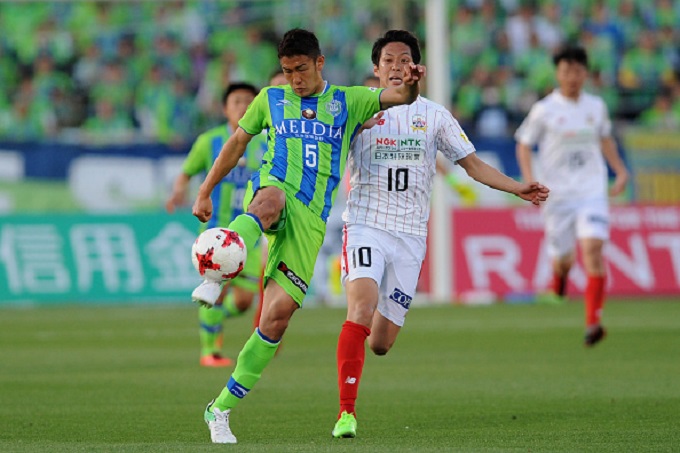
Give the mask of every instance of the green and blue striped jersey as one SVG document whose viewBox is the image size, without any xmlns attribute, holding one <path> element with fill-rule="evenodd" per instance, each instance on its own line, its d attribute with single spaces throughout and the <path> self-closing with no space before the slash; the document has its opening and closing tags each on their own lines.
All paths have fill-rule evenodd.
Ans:
<svg viewBox="0 0 680 453">
<path fill-rule="evenodd" d="M 364 87 L 345 87 L 326 84 L 322 93 L 302 98 L 293 92 L 289 85 L 264 88 L 250 105 L 239 125 L 247 134 L 256 135 L 267 129 L 267 151 L 264 155 L 261 170 L 252 177 L 254 191 L 264 186 L 273 185 L 281 186 L 326 221 L 335 198 L 338 186 L 344 171 L 349 146 L 362 124 L 380 110 L 380 89 Z"/>
<path fill-rule="evenodd" d="M 261 134 L 251 140 L 244 155 L 234 169 L 217 184 L 211 195 L 213 206 L 213 215 L 203 227 L 208 228 L 228 225 L 235 217 L 243 213 L 243 200 L 248 182 L 253 174 L 260 168 L 263 155 L 266 150 L 266 137 Z M 197 138 L 183 164 L 182 171 L 190 177 L 203 172 L 208 172 L 219 155 L 223 145 L 232 134 L 227 124 L 206 131 Z"/>
</svg>

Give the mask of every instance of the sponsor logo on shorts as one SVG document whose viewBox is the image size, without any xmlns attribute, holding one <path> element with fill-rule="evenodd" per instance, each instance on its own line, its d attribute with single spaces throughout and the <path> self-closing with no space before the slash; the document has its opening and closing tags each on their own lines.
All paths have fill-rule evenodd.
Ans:
<svg viewBox="0 0 680 453">
<path fill-rule="evenodd" d="M 280 270 L 295 286 L 297 286 L 305 295 L 308 289 L 308 284 L 302 279 L 293 271 L 282 261 L 280 261 L 276 269 Z"/>
<path fill-rule="evenodd" d="M 403 307 L 408 310 L 410 306 L 411 300 L 412 302 L 412 297 L 406 294 L 398 288 L 395 288 L 389 297 L 392 300 Z"/>
<path fill-rule="evenodd" d="M 588 221 L 592 223 L 599 223 L 604 225 L 608 225 L 608 220 L 606 217 L 594 214 L 588 216 Z"/>
</svg>

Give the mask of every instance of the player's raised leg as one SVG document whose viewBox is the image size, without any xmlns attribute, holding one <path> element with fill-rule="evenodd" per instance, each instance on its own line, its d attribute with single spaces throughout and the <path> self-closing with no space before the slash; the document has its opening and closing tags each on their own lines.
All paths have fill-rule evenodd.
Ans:
<svg viewBox="0 0 680 453">
<path fill-rule="evenodd" d="M 263 232 L 280 220 L 285 207 L 285 193 L 277 187 L 270 186 L 259 189 L 256 194 L 252 194 L 252 184 L 249 184 L 248 191 L 243 203 L 248 205 L 248 212 L 238 216 L 228 225 L 227 229 L 236 232 L 243 241 L 248 251 L 254 249 Z M 219 293 L 215 287 L 215 283 L 206 280 L 197 287 L 192 294 L 192 299 L 199 303 L 211 306 L 215 304 L 218 299 Z"/>
</svg>

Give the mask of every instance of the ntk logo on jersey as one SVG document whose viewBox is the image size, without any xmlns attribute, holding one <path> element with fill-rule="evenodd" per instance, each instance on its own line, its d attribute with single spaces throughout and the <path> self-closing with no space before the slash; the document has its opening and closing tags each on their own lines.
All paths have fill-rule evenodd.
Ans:
<svg viewBox="0 0 680 453">
<path fill-rule="evenodd" d="M 423 136 L 415 135 L 390 135 L 386 134 L 375 138 L 371 144 L 371 157 L 372 163 L 393 163 L 419 165 L 424 163 L 425 149 L 426 140 Z"/>
<path fill-rule="evenodd" d="M 426 132 L 427 128 L 427 125 L 426 120 L 424 115 L 419 114 L 415 114 L 412 118 L 412 125 L 411 127 L 414 132 L 419 131 Z"/>
</svg>

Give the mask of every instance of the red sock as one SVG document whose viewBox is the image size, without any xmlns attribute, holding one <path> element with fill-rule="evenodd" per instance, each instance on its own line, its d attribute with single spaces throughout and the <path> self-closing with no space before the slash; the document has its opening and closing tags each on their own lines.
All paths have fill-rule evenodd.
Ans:
<svg viewBox="0 0 680 453">
<path fill-rule="evenodd" d="M 604 303 L 605 276 L 596 276 L 590 275 L 588 277 L 585 295 L 586 327 L 600 325 L 602 310 Z"/>
<path fill-rule="evenodd" d="M 359 383 L 363 368 L 365 356 L 365 340 L 370 334 L 370 329 L 364 326 L 345 320 L 338 340 L 337 353 L 338 384 L 340 399 L 340 414 L 344 411 L 355 414 L 355 403 L 357 398 Z"/>
<path fill-rule="evenodd" d="M 558 275 L 557 273 L 553 273 L 553 280 L 552 287 L 554 294 L 560 296 L 564 296 L 566 293 L 567 275 Z"/>
</svg>

